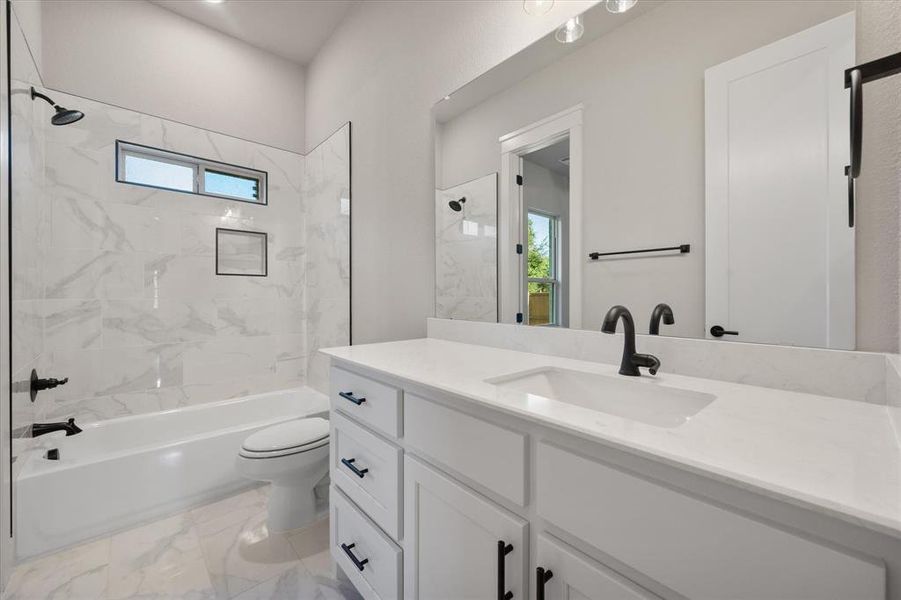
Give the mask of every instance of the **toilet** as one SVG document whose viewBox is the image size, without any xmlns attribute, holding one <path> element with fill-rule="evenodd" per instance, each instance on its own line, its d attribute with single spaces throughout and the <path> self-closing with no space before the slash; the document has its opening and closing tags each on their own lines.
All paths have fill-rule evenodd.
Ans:
<svg viewBox="0 0 901 600">
<path fill-rule="evenodd" d="M 268 526 L 270 531 L 284 531 L 301 528 L 316 519 L 317 515 L 314 487 L 328 473 L 329 441 L 329 422 L 323 418 L 313 417 L 284 422 L 258 431 L 246 438 L 239 452 L 236 462 L 237 471 L 248 479 L 271 482 L 272 486 L 268 509 Z"/>
</svg>

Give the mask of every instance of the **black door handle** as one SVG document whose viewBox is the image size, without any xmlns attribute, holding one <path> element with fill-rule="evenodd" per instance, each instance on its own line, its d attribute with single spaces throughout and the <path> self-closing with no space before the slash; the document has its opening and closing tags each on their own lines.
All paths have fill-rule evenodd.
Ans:
<svg viewBox="0 0 901 600">
<path fill-rule="evenodd" d="M 340 396 L 359 406 L 367 401 L 365 397 L 360 398 L 356 397 L 353 393 L 349 392 L 339 392 L 339 396 Z"/>
<path fill-rule="evenodd" d="M 505 559 L 506 555 L 513 551 L 513 546 L 504 542 L 502 539 L 497 542 L 498 579 L 497 600 L 512 600 L 514 592 L 506 590 L 505 575 Z"/>
<path fill-rule="evenodd" d="M 341 462 L 344 465 L 360 478 L 363 478 L 369 470 L 368 468 L 360 469 L 356 467 L 353 463 L 355 462 L 356 458 L 347 459 L 342 457 Z"/>
<path fill-rule="evenodd" d="M 355 546 L 355 542 L 349 545 L 342 543 L 341 548 L 357 568 L 359 571 L 363 571 L 365 565 L 369 562 L 369 558 L 361 560 L 356 557 L 352 551 Z"/>
<path fill-rule="evenodd" d="M 718 325 L 713 325 L 710 330 L 710 334 L 715 337 L 721 337 L 725 335 L 739 335 L 739 331 L 733 331 L 725 330 L 722 326 Z"/>
<path fill-rule="evenodd" d="M 550 570 L 546 570 L 542 567 L 538 567 L 536 570 L 536 600 L 545 600 L 545 583 L 553 577 L 553 572 Z"/>
</svg>

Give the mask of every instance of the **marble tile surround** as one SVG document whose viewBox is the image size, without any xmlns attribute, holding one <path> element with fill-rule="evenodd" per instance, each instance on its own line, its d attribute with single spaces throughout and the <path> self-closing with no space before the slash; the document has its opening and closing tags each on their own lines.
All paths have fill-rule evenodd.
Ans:
<svg viewBox="0 0 901 600">
<path fill-rule="evenodd" d="M 882 405 L 901 407 L 901 378 L 895 372 L 895 380 L 891 380 L 889 366 L 898 362 L 897 356 L 878 353 L 843 351 L 702 340 L 661 336 L 637 335 L 637 351 L 655 354 L 662 362 L 661 370 L 672 373 L 853 400 Z M 430 318 L 427 322 L 427 337 L 617 365 L 621 358 L 623 343 L 622 334 L 608 335 L 593 331 L 551 328 Z"/>
<path fill-rule="evenodd" d="M 83 121 L 64 127 L 50 127 L 48 111 L 25 95 L 31 83 L 19 80 L 14 131 L 22 160 L 14 164 L 18 202 L 14 201 L 15 293 L 17 374 L 27 373 L 33 365 L 48 376 L 71 377 L 68 385 L 41 394 L 35 406 L 22 402 L 21 424 L 72 417 L 85 422 L 156 411 L 306 384 L 309 356 L 321 345 L 341 345 L 349 343 L 349 124 L 311 153 L 309 166 L 304 156 L 54 91 L 46 92 L 59 103 L 86 112 Z M 115 141 L 119 139 L 267 171 L 269 205 L 259 205 L 137 186 L 115 182 Z M 267 232 L 268 273 L 266 277 L 215 276 L 215 231 L 217 227 Z"/>
<path fill-rule="evenodd" d="M 12 379 L 14 383 L 12 397 L 12 453 L 15 458 L 31 445 L 27 427 L 35 421 L 35 406 L 31 402 L 27 382 L 32 368 L 41 373 L 46 372 L 50 356 L 45 350 L 45 323 L 43 299 L 43 287 L 45 266 L 41 249 L 47 244 L 49 203 L 44 193 L 45 179 L 46 146 L 44 131 L 36 125 L 46 115 L 39 113 L 29 94 L 31 82 L 39 83 L 40 79 L 14 11 L 10 26 L 10 80 L 12 190 L 11 201 L 11 243 Z M 17 474 L 21 461 L 13 462 L 13 478 Z"/>
<path fill-rule="evenodd" d="M 351 124 L 347 123 L 305 156 L 303 188 L 305 205 L 306 249 L 305 261 L 306 271 L 306 308 L 308 352 L 306 364 L 307 385 L 328 394 L 328 360 L 313 349 L 351 344 L 350 297 L 351 274 L 350 266 L 351 156 Z"/>
<path fill-rule="evenodd" d="M 249 490 L 197 508 L 19 565 L 14 572 L 3 596 L 4 600 L 60 600 L 152 598 L 264 600 L 358 600 L 359 596 L 351 584 L 339 575 L 329 553 L 328 517 L 321 519 L 304 529 L 280 534 L 269 532 L 265 524 L 268 486 Z"/>
<path fill-rule="evenodd" d="M 436 190 L 435 198 L 436 238 L 435 244 L 436 262 L 436 317 L 491 322 L 497 321 L 497 173 L 492 174 L 442 190 Z M 462 197 L 467 198 L 460 213 L 451 210 L 447 204 Z"/>
</svg>

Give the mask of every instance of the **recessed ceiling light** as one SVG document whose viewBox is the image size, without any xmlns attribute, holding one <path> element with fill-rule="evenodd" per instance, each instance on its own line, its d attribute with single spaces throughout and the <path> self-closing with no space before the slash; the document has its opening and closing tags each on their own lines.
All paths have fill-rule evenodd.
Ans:
<svg viewBox="0 0 901 600">
<path fill-rule="evenodd" d="M 224 2 L 226 0 L 205 0 L 206 3 L 213 4 L 220 4 Z"/>
<path fill-rule="evenodd" d="M 607 10 L 612 13 L 619 14 L 626 12 L 637 4 L 637 0 L 606 0 L 605 5 Z"/>
<path fill-rule="evenodd" d="M 582 36 L 584 32 L 584 27 L 581 15 L 568 19 L 556 32 L 555 37 L 560 43 L 573 43 L 579 40 Z"/>
<path fill-rule="evenodd" d="M 550 11 L 554 4 L 554 0 L 523 0 L 523 8 L 526 13 L 531 15 L 538 16 L 545 15 Z"/>
<path fill-rule="evenodd" d="M 443 99 L 444 101 L 445 99 L 445 101 L 450 99 L 451 97 L 450 95 L 446 95 Z"/>
</svg>

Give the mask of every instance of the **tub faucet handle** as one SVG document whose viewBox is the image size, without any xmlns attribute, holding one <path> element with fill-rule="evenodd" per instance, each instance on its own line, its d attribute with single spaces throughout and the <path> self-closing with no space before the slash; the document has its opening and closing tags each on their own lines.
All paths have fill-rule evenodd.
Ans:
<svg viewBox="0 0 901 600">
<path fill-rule="evenodd" d="M 30 389 L 31 401 L 34 402 L 39 391 L 48 389 L 52 389 L 65 384 L 69 381 L 68 377 L 62 379 L 50 378 L 39 378 L 35 369 L 32 370 L 30 377 Z"/>
</svg>

